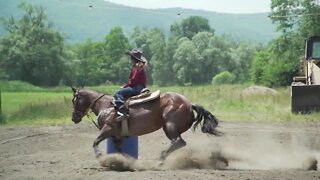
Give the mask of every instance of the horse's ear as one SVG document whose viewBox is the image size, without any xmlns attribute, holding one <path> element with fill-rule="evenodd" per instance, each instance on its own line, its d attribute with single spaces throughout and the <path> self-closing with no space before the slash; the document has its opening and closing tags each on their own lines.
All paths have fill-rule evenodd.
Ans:
<svg viewBox="0 0 320 180">
<path fill-rule="evenodd" d="M 77 89 L 72 86 L 70 86 L 73 92 L 76 93 L 77 90 L 75 90 Z"/>
</svg>

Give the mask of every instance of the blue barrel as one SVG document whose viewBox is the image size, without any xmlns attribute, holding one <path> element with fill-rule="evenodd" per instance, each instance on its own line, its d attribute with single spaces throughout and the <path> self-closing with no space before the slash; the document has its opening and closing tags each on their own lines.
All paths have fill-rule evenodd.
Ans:
<svg viewBox="0 0 320 180">
<path fill-rule="evenodd" d="M 128 137 L 123 139 L 121 147 L 122 151 L 121 153 L 125 153 L 131 156 L 136 159 L 138 159 L 138 136 L 130 136 Z M 113 142 L 112 138 L 109 138 L 105 141 L 107 141 L 107 145 L 106 150 L 107 148 L 107 154 L 113 153 L 117 153 L 119 151 L 117 151 Z"/>
</svg>

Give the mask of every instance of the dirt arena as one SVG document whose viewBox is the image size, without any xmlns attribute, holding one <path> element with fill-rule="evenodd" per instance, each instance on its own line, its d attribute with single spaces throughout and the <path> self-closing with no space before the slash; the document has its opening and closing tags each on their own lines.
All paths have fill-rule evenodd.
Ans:
<svg viewBox="0 0 320 180">
<path fill-rule="evenodd" d="M 257 179 L 320 179 L 320 171 L 314 170 L 320 158 L 320 122 L 251 123 L 229 123 L 221 122 L 219 129 L 225 133 L 222 137 L 207 136 L 198 130 L 194 132 L 191 130 L 183 134 L 187 146 L 172 154 L 163 162 L 159 161 L 160 152 L 166 148 L 170 143 L 161 130 L 139 137 L 139 160 L 125 159 L 121 156 L 115 154 L 101 157 L 99 160 L 95 158 L 92 146 L 93 141 L 99 133 L 91 123 L 83 122 L 77 125 L 63 126 L 10 127 L 0 127 L 0 179 L 123 179 L 137 180 L 146 179 L 222 179 L 242 179 L 246 180 Z M 101 142 L 100 148 L 104 153 L 106 148 L 106 142 Z M 228 162 L 228 166 L 219 159 L 226 158 Z"/>
</svg>

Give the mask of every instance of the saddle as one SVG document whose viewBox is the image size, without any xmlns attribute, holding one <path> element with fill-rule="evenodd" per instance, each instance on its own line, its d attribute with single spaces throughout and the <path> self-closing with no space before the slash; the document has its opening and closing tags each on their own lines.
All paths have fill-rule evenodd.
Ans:
<svg viewBox="0 0 320 180">
<path fill-rule="evenodd" d="M 129 97 L 131 98 L 126 99 L 125 103 L 126 107 L 130 107 L 130 106 L 147 102 L 154 100 L 160 97 L 160 90 L 158 90 L 154 92 L 151 93 L 149 89 L 148 88 L 144 88 L 141 92 L 141 93 L 135 96 Z"/>
</svg>

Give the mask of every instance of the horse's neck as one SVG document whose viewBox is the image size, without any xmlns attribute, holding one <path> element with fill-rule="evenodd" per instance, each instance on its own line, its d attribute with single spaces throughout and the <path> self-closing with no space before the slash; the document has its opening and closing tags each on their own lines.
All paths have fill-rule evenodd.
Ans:
<svg viewBox="0 0 320 180">
<path fill-rule="evenodd" d="M 109 104 L 113 101 L 113 97 L 108 95 L 99 94 L 97 95 L 93 95 L 90 99 L 91 107 L 92 105 L 91 109 L 96 115 L 99 114 L 100 111 L 104 109 L 105 109 L 111 105 Z M 103 96 L 103 97 L 100 96 L 104 95 Z"/>
</svg>

